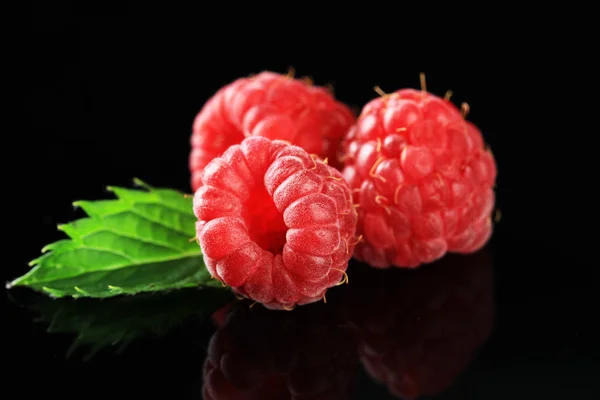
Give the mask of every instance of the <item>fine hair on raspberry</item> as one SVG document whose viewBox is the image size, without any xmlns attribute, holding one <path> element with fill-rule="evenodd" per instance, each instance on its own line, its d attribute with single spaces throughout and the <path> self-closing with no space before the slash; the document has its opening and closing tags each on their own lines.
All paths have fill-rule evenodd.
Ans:
<svg viewBox="0 0 600 400">
<path fill-rule="evenodd" d="M 359 216 L 357 233 L 363 235 L 363 240 L 356 246 L 355 257 L 375 267 L 386 268 L 391 266 L 413 268 L 425 263 L 430 263 L 444 256 L 447 252 L 472 253 L 484 246 L 492 234 L 491 214 L 495 203 L 494 186 L 497 172 L 494 158 L 490 150 L 485 148 L 481 131 L 464 117 L 469 107 L 464 105 L 462 111 L 446 98 L 442 99 L 424 90 L 402 89 L 372 100 L 364 107 L 356 123 L 349 131 L 343 144 L 344 177 L 350 184 Z"/>
<path fill-rule="evenodd" d="M 192 129 L 189 163 L 192 189 L 195 190 L 201 185 L 203 169 L 212 159 L 221 155 L 229 146 L 240 143 L 245 137 L 260 136 L 288 141 L 329 161 L 335 168 L 341 168 L 341 164 L 337 164 L 337 154 L 343 137 L 356 118 L 348 107 L 335 99 L 327 88 L 314 85 L 307 79 L 296 79 L 289 75 L 284 75 L 268 71 L 264 71 L 254 76 L 240 78 L 220 88 L 204 105 L 195 117 Z"/>
<path fill-rule="evenodd" d="M 236 293 L 258 302 L 271 309 L 287 309 L 324 299 L 326 290 L 347 280 L 346 269 L 356 243 L 355 234 L 357 215 L 352 205 L 351 192 L 341 173 L 317 157 L 288 142 L 257 136 L 245 138 L 240 144 L 231 146 L 223 155 L 212 160 L 203 171 L 202 185 L 194 194 L 194 212 L 197 218 L 197 238 L 202 249 L 206 265 L 212 276 L 233 289 Z"/>
</svg>

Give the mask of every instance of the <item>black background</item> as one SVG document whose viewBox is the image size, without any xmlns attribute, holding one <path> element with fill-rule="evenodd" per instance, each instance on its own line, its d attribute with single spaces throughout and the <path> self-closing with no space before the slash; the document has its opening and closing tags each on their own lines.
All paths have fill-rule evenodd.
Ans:
<svg viewBox="0 0 600 400">
<path fill-rule="evenodd" d="M 366 10 L 350 20 L 339 10 L 330 15 L 303 8 L 265 11 L 260 19 L 240 9 L 209 11 L 204 7 L 177 10 L 149 9 L 123 3 L 115 9 L 98 9 L 65 2 L 34 6 L 25 23 L 29 34 L 14 59 L 22 85 L 17 100 L 26 112 L 19 131 L 4 133 L 4 157 L 14 159 L 6 173 L 18 183 L 9 213 L 10 261 L 3 264 L 2 277 L 7 281 L 23 273 L 44 245 L 62 237 L 55 226 L 81 215 L 70 206 L 74 200 L 109 198 L 105 185 L 131 186 L 133 176 L 153 184 L 190 192 L 187 162 L 191 121 L 202 105 L 218 88 L 239 77 L 265 70 L 284 72 L 293 65 L 298 76 L 310 75 L 317 84 L 333 83 L 339 100 L 358 108 L 376 95 L 372 88 L 377 85 L 387 92 L 403 87 L 419 87 L 419 72 L 426 72 L 428 90 L 439 95 L 452 88 L 455 102 L 467 101 L 471 106 L 469 118 L 481 128 L 498 161 L 497 205 L 504 215 L 489 246 L 494 250 L 498 319 L 493 339 L 460 384 L 466 398 L 592 398 L 592 380 L 599 370 L 592 360 L 599 355 L 596 341 L 598 272 L 594 244 L 597 233 L 592 190 L 598 169 L 590 139 L 598 128 L 583 121 L 594 112 L 586 111 L 593 69 L 584 59 L 585 33 L 563 30 L 562 25 L 543 21 L 524 11 L 510 16 L 475 10 L 464 21 L 448 17 L 437 20 L 429 15 L 402 8 L 386 21 L 386 10 Z M 85 398 L 87 393 L 142 396 L 165 392 L 198 397 L 204 348 L 211 328 L 193 331 L 180 328 L 163 341 L 140 341 L 118 359 L 103 353 L 93 364 L 64 360 L 63 355 L 72 338 L 67 335 L 45 335 L 43 324 L 33 324 L 29 313 L 10 302 L 3 312 L 4 347 L 5 387 L 29 393 L 54 393 L 66 398 Z"/>
</svg>

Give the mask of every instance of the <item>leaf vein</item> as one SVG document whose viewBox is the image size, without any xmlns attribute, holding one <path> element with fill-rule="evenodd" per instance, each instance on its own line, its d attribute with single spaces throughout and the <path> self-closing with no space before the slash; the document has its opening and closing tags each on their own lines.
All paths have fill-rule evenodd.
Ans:
<svg viewBox="0 0 600 400">
<path fill-rule="evenodd" d="M 180 214 L 181 215 L 185 217 L 190 217 L 190 215 L 185 213 L 183 210 L 165 203 L 158 201 L 151 201 L 147 202 L 143 201 L 134 201 L 134 204 L 144 204 L 159 205 L 164 208 L 169 209 Z M 190 208 L 191 210 L 191 205 Z"/>
<path fill-rule="evenodd" d="M 112 254 L 119 256 L 134 264 L 138 264 L 138 261 L 134 259 L 130 256 L 124 253 L 117 251 L 104 248 L 94 247 L 96 246 L 90 246 L 84 243 L 82 243 L 82 245 L 76 249 L 86 249 L 109 253 Z"/>
<path fill-rule="evenodd" d="M 189 254 L 177 257 L 164 258 L 164 259 L 144 262 L 140 263 L 134 263 L 134 265 L 142 265 L 147 264 L 160 263 L 179 259 L 200 257 L 201 259 L 201 254 L 198 253 L 194 254 Z M 106 275 L 108 272 L 131 267 L 131 265 L 118 265 L 113 268 L 102 269 L 96 270 L 87 270 L 79 275 L 84 275 L 90 273 L 97 273 Z M 74 275 L 76 276 L 71 276 L 57 279 L 53 278 L 40 280 L 36 280 L 30 283 L 33 285 L 42 285 L 45 283 L 52 282 L 56 283 L 62 280 L 70 280 L 78 275 Z M 194 277 L 195 273 L 193 273 L 188 276 L 190 277 Z M 132 273 L 136 273 L 133 270 Z"/>
<path fill-rule="evenodd" d="M 162 222 L 153 219 L 134 209 L 129 209 L 127 210 L 122 210 L 114 214 L 110 214 L 110 216 L 117 216 L 123 214 L 131 213 L 145 220 L 158 225 L 175 233 L 179 235 L 187 237 L 186 235 L 186 231 L 182 229 L 182 230 L 177 229 L 173 227 L 167 225 Z M 101 220 L 109 216 L 107 215 L 98 219 L 102 219 Z"/>
<path fill-rule="evenodd" d="M 148 205 L 169 210 L 174 212 L 191 222 L 195 221 L 194 215 L 186 214 L 184 211 L 157 201 L 149 201 L 117 200 L 113 201 L 121 201 L 132 206 L 139 205 Z M 108 217 L 112 216 L 116 216 L 123 213 L 128 212 L 135 212 L 136 214 L 141 216 L 149 221 L 154 222 L 173 230 L 179 232 L 181 232 L 175 229 L 165 225 L 161 222 L 154 220 L 147 216 L 140 213 L 134 208 L 129 208 L 127 209 L 118 209 L 113 212 L 106 213 L 100 217 L 101 216 L 89 216 L 92 218 L 101 220 Z"/>
<path fill-rule="evenodd" d="M 87 237 L 99 232 L 104 232 L 102 231 L 110 232 L 118 236 L 134 240 L 164 248 L 171 250 L 177 251 L 182 253 L 186 252 L 186 249 L 166 243 L 134 236 L 120 232 L 110 228 L 106 227 L 101 227 L 101 228 L 91 231 L 82 236 L 81 235 L 81 239 L 85 239 Z"/>
<path fill-rule="evenodd" d="M 183 210 L 164 203 L 156 200 L 154 201 L 145 201 L 133 200 L 132 199 L 131 204 L 135 205 L 136 204 L 142 204 L 156 206 L 170 210 L 177 213 L 185 218 L 193 219 L 193 216 L 189 214 L 186 214 Z M 191 211 L 191 206 L 190 209 Z"/>
</svg>

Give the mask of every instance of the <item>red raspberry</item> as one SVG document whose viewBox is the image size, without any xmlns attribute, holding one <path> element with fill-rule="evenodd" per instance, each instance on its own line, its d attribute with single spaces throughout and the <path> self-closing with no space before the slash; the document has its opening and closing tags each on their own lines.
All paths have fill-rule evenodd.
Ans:
<svg viewBox="0 0 600 400">
<path fill-rule="evenodd" d="M 247 136 L 262 136 L 272 139 L 282 139 L 293 143 L 333 163 L 337 162 L 336 152 L 343 137 L 354 121 L 354 115 L 346 106 L 339 102 L 323 87 L 311 86 L 308 82 L 271 72 L 263 72 L 253 77 L 241 78 L 221 88 L 203 107 L 195 118 L 191 140 L 192 149 L 189 160 L 189 166 L 192 173 L 192 186 L 194 191 L 200 186 L 203 169 L 214 158 L 220 155 L 231 145 L 240 143 Z"/>
<path fill-rule="evenodd" d="M 292 313 L 274 313 L 265 309 L 248 307 L 248 303 L 242 302 L 232 308 L 223 325 L 219 327 L 210 340 L 207 357 L 204 363 L 203 380 L 203 399 L 208 400 L 269 400 L 292 399 L 320 400 L 349 399 L 355 382 L 358 363 L 355 341 L 335 307 L 329 307 L 329 303 L 296 310 Z"/>
<path fill-rule="evenodd" d="M 358 339 L 358 345 L 361 362 L 371 377 L 387 386 L 389 391 L 404 399 L 415 399 L 424 396 L 433 396 L 449 388 L 469 365 L 490 335 L 494 322 L 493 289 L 493 272 L 490 252 L 485 250 L 469 256 L 450 255 L 426 267 L 415 270 L 390 269 L 384 272 L 365 267 L 351 271 L 353 284 L 344 287 L 345 303 Z"/>
<path fill-rule="evenodd" d="M 279 140 L 272 140 L 262 137 L 248 137 L 240 144 L 231 146 L 221 157 L 216 158 L 207 165 L 202 176 L 203 185 L 195 192 L 194 211 L 197 218 L 197 237 L 203 251 L 205 262 L 212 276 L 231 287 L 235 292 L 261 303 L 272 309 L 286 309 L 322 299 L 327 289 L 339 283 L 343 277 L 355 243 L 356 214 L 352 206 L 350 190 L 341 173 L 299 147 Z"/>
<path fill-rule="evenodd" d="M 413 268 L 440 258 L 447 252 L 470 253 L 480 249 L 488 240 L 492 234 L 491 214 L 495 201 L 493 188 L 496 177 L 496 164 L 491 152 L 485 149 L 480 131 L 471 123 L 465 120 L 460 111 L 449 101 L 423 91 L 404 89 L 373 100 L 365 106 L 355 125 L 349 131 L 343 145 L 345 161 L 344 176 L 353 189 L 354 199 L 358 206 L 359 219 L 357 231 L 365 239 L 356 246 L 355 257 L 381 269 L 392 266 Z"/>
</svg>

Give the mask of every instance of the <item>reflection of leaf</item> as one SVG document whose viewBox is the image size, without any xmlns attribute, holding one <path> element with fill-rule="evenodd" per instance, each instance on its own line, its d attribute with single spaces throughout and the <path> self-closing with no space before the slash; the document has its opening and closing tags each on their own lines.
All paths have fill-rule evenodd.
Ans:
<svg viewBox="0 0 600 400">
<path fill-rule="evenodd" d="M 119 198 L 114 200 L 88 201 L 75 202 L 90 216 L 58 227 L 71 238 L 50 244 L 42 250 L 45 254 L 30 263 L 34 268 L 7 286 L 26 286 L 46 293 L 54 297 L 103 297 L 202 285 L 218 285 L 216 281 L 210 281 L 210 276 L 203 263 L 200 247 L 192 239 L 195 235 L 195 219 L 192 208 L 192 199 L 175 190 L 154 188 L 135 180 L 147 190 L 135 190 L 115 187 L 109 188 Z"/>
<path fill-rule="evenodd" d="M 91 352 L 86 356 L 87 360 L 102 348 L 118 345 L 117 352 L 121 352 L 132 340 L 147 336 L 162 336 L 171 329 L 193 316 L 205 317 L 224 304 L 231 300 L 231 295 L 228 291 L 210 288 L 189 288 L 163 293 L 144 293 L 134 296 L 122 296 L 106 299 L 54 299 L 43 297 L 31 306 L 40 316 L 41 321 L 49 323 L 48 333 L 72 333 L 77 335 L 67 354 L 68 357 L 78 348 L 83 345 L 91 346 Z"/>
</svg>

